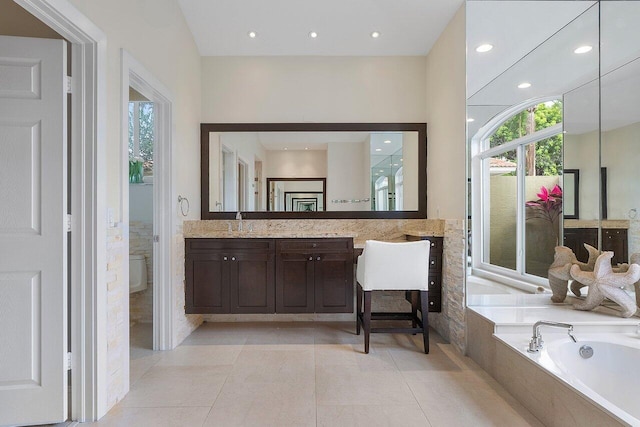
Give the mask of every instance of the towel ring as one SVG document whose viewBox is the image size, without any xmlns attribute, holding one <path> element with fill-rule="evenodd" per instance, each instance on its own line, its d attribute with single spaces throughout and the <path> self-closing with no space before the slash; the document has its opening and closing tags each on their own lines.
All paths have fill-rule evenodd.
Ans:
<svg viewBox="0 0 640 427">
<path fill-rule="evenodd" d="M 190 209 L 190 205 L 188 199 L 179 195 L 178 197 L 178 201 L 180 209 L 182 216 L 186 217 L 188 214 Z"/>
</svg>

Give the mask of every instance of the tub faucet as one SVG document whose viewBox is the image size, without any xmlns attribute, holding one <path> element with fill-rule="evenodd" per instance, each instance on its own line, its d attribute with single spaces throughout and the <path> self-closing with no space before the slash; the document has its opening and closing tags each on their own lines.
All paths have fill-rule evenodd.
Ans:
<svg viewBox="0 0 640 427">
<path fill-rule="evenodd" d="M 238 226 L 238 231 L 241 232 L 243 231 L 243 228 L 242 215 L 240 211 L 238 211 L 236 215 L 236 220 L 238 220 L 239 221 Z"/>
<path fill-rule="evenodd" d="M 574 343 L 577 342 L 576 338 L 572 335 L 573 329 L 573 325 L 565 323 L 541 320 L 537 322 L 533 325 L 533 334 L 527 350 L 528 352 L 533 353 L 538 352 L 543 345 L 542 337 L 540 331 L 540 326 L 548 326 L 562 328 L 566 328 L 569 336 L 573 341 Z"/>
</svg>

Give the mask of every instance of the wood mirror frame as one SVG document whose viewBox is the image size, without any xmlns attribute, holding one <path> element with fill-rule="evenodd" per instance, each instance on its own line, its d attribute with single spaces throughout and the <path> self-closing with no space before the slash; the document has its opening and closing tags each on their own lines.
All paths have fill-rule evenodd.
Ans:
<svg viewBox="0 0 640 427">
<path fill-rule="evenodd" d="M 242 211 L 243 218 L 248 219 L 390 219 L 427 218 L 427 123 L 233 123 L 229 124 L 219 123 L 201 123 L 201 220 L 234 219 L 237 212 L 218 212 L 209 210 L 209 158 L 209 132 L 339 132 L 379 132 L 390 131 L 417 132 L 419 141 L 418 148 L 418 209 L 414 211 L 336 211 L 306 212 Z"/>
</svg>

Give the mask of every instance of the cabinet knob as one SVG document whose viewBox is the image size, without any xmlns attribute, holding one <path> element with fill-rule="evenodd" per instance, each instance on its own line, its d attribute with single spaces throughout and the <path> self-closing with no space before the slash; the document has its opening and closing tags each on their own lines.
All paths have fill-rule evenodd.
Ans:
<svg viewBox="0 0 640 427">
<path fill-rule="evenodd" d="M 435 243 L 433 242 L 431 242 L 431 247 L 435 247 Z"/>
<path fill-rule="evenodd" d="M 431 263 L 431 265 L 435 265 L 435 261 L 433 260 L 429 263 Z"/>
<path fill-rule="evenodd" d="M 321 259 L 321 257 L 319 256 L 315 259 L 318 261 L 322 260 Z"/>
<path fill-rule="evenodd" d="M 234 261 L 237 259 L 234 257 L 232 257 L 231 260 Z"/>
<path fill-rule="evenodd" d="M 225 255 L 223 258 L 224 261 L 227 261 L 228 259 L 227 255 L 226 257 Z"/>
<path fill-rule="evenodd" d="M 432 306 L 434 305 L 434 302 L 430 301 L 432 302 L 429 302 L 429 305 Z"/>
<path fill-rule="evenodd" d="M 308 260 L 311 261 L 313 260 L 313 258 L 311 255 Z"/>
<path fill-rule="evenodd" d="M 317 246 L 317 243 L 313 243 L 312 246 L 314 248 L 318 247 Z"/>
<path fill-rule="evenodd" d="M 435 285 L 435 283 L 436 282 L 432 281 L 431 280 L 430 285 Z"/>
</svg>

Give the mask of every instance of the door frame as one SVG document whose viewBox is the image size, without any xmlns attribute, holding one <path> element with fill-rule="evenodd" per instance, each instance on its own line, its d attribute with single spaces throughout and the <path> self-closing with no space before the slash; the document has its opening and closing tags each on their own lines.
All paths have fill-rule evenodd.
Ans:
<svg viewBox="0 0 640 427">
<path fill-rule="evenodd" d="M 155 128 L 154 143 L 153 208 L 153 234 L 160 237 L 153 245 L 153 350 L 168 350 L 173 348 L 173 332 L 172 317 L 173 297 L 171 282 L 173 275 L 172 250 L 172 237 L 175 231 L 175 218 L 177 214 L 177 205 L 173 203 L 172 131 L 171 118 L 173 98 L 169 90 L 126 50 L 121 49 L 122 75 L 121 83 L 122 97 L 122 134 L 120 182 L 121 188 L 121 216 L 123 223 L 123 280 L 128 284 L 129 270 L 129 237 L 128 120 L 129 87 L 133 88 L 154 103 Z M 129 391 L 129 357 L 124 357 L 125 390 Z M 129 345 L 129 325 L 126 321 L 122 333 L 128 351 Z M 129 301 L 126 297 L 126 316 L 129 316 Z"/>
<path fill-rule="evenodd" d="M 107 345 L 106 322 L 107 318 L 106 281 L 106 177 L 106 35 L 67 0 L 13 0 L 34 16 L 52 28 L 69 42 L 72 55 L 71 131 L 71 153 L 70 172 L 72 204 L 71 239 L 71 267 L 69 271 L 71 296 L 70 306 L 72 367 L 71 390 L 71 419 L 81 421 L 96 420 L 107 412 Z"/>
</svg>

